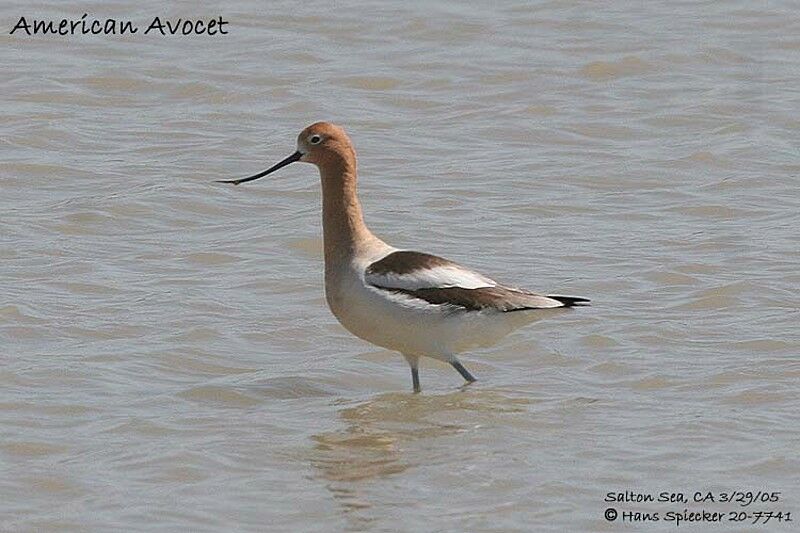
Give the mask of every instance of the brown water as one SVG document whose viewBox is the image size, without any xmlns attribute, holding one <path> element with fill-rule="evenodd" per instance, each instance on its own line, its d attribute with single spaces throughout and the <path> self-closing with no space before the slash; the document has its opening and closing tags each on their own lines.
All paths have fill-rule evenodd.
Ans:
<svg viewBox="0 0 800 533">
<path fill-rule="evenodd" d="M 2 5 L 0 214 L 0 528 L 4 531 L 422 531 L 558 531 L 675 530 L 675 523 L 609 524 L 603 518 L 608 491 L 782 490 L 780 502 L 747 509 L 800 512 L 799 334 L 800 245 L 800 12 L 794 2 L 546 3 L 338 3 L 334 12 L 326 4 L 235 2 L 208 11 L 189 2 L 135 8 L 119 1 L 78 8 L 51 1 L 35 7 L 15 0 Z M 270 179 L 234 188 L 213 181 L 252 174 L 293 152 L 297 131 L 320 118 L 344 124 L 359 149 L 362 199 L 372 228 L 392 244 L 442 254 L 511 284 L 592 298 L 594 306 L 520 330 L 492 349 L 462 357 L 481 381 L 466 390 L 453 370 L 429 362 L 421 372 L 425 393 L 411 396 L 408 369 L 401 357 L 370 346 L 344 332 L 326 308 L 323 300 L 318 176 L 308 165 L 293 165 Z M 57 37 L 8 35 L 17 18 L 78 18 L 86 11 L 94 18 L 118 17 L 145 25 L 153 16 L 225 16 L 230 34 L 224 37 L 96 36 Z M 794 524 L 689 526 L 679 530 L 790 531 Z M 664 512 L 702 505 L 616 504 L 622 510 Z M 728 512 L 738 507 L 716 503 L 706 509 Z"/>
</svg>

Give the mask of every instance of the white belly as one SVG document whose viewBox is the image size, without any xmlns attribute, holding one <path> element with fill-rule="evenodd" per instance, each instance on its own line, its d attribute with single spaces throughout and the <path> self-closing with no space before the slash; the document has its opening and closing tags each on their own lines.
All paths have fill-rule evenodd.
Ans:
<svg viewBox="0 0 800 533">
<path fill-rule="evenodd" d="M 473 348 L 490 346 L 515 329 L 552 312 L 548 310 L 534 310 L 505 313 L 494 311 L 466 311 L 443 305 L 433 305 L 421 300 L 379 289 L 365 284 L 360 264 L 326 277 L 326 298 L 333 313 L 343 326 L 356 336 L 381 347 L 411 355 L 428 356 L 447 361 L 454 355 Z"/>
</svg>

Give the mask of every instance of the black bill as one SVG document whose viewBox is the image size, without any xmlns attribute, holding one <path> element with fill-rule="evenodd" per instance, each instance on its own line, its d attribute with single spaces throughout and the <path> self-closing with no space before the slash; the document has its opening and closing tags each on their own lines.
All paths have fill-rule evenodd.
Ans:
<svg viewBox="0 0 800 533">
<path fill-rule="evenodd" d="M 249 177 L 231 180 L 216 180 L 220 183 L 231 183 L 236 185 L 261 178 L 281 168 L 299 160 L 303 154 L 297 150 L 295 153 L 266 170 L 255 175 Z"/>
</svg>

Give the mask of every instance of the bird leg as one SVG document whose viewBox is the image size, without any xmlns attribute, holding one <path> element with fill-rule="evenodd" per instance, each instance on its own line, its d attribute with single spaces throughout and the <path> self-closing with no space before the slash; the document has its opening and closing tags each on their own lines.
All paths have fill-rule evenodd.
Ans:
<svg viewBox="0 0 800 533">
<path fill-rule="evenodd" d="M 468 383 L 476 382 L 476 379 L 461 363 L 458 359 L 453 359 L 450 363 L 460 374 Z"/>
<path fill-rule="evenodd" d="M 413 390 L 415 394 L 421 392 L 421 389 L 419 379 L 419 356 L 403 354 L 409 364 L 411 369 Z"/>
</svg>

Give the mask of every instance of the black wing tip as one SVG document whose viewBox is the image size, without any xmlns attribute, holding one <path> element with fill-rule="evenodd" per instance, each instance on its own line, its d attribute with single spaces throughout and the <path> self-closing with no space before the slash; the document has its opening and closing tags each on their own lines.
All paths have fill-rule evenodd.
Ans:
<svg viewBox="0 0 800 533">
<path fill-rule="evenodd" d="M 562 303 L 564 307 L 589 306 L 590 304 L 590 300 L 586 298 L 578 297 L 565 296 L 555 295 L 548 295 L 547 297 L 558 301 Z"/>
</svg>

